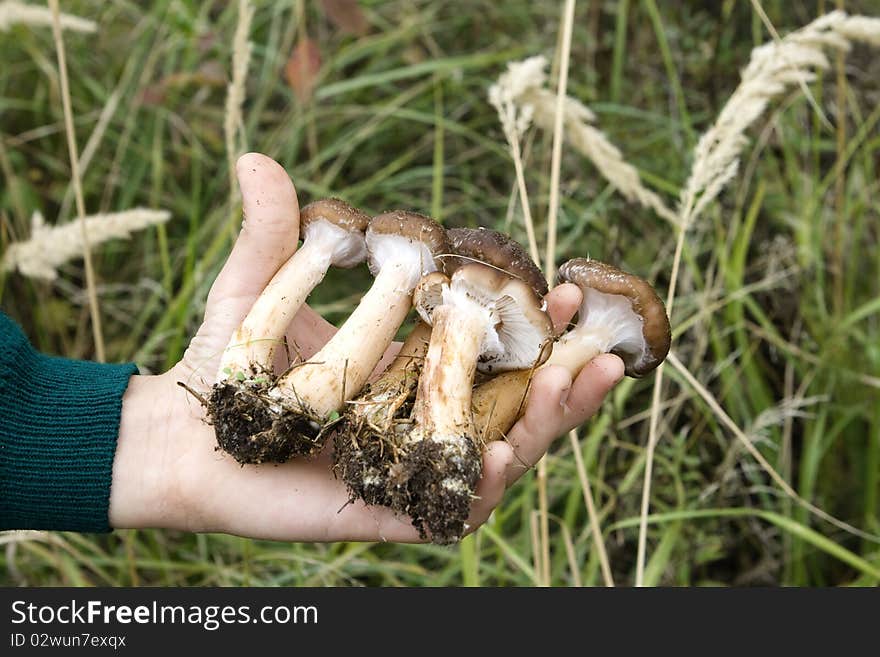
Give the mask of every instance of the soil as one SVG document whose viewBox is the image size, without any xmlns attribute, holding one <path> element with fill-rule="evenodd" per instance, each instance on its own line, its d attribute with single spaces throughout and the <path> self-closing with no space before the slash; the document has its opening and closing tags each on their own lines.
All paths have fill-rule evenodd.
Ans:
<svg viewBox="0 0 880 657">
<path fill-rule="evenodd" d="M 387 490 L 389 469 L 399 460 L 401 439 L 412 427 L 411 415 L 416 386 L 409 382 L 401 381 L 399 388 L 382 403 L 356 404 L 351 405 L 343 418 L 335 437 L 334 469 L 336 474 L 347 486 L 352 500 L 360 499 L 369 505 L 391 506 L 391 498 Z M 371 400 L 369 389 L 360 399 Z"/>
<path fill-rule="evenodd" d="M 390 457 L 391 450 L 382 437 L 372 436 L 368 433 L 359 435 L 348 422 L 343 422 L 341 429 L 335 436 L 335 473 L 347 486 L 352 500 L 360 499 L 368 505 L 390 506 L 390 498 L 386 492 L 387 472 L 393 462 Z"/>
<path fill-rule="evenodd" d="M 482 461 L 479 447 L 467 435 L 450 442 L 438 442 L 428 439 L 407 443 L 406 438 L 413 428 L 412 412 L 417 387 L 402 382 L 393 392 L 386 387 L 360 396 L 361 403 L 351 405 L 339 425 L 334 441 L 334 472 L 346 484 L 352 500 L 360 499 L 369 505 L 386 506 L 409 516 L 422 537 L 439 544 L 455 543 L 462 538 L 476 485 L 481 475 Z M 445 481 L 454 481 L 458 484 L 452 488 L 443 485 Z M 365 403 L 381 397 L 383 402 Z"/>
<path fill-rule="evenodd" d="M 214 427 L 219 449 L 229 453 L 239 464 L 283 463 L 294 457 L 314 453 L 321 443 L 322 424 L 301 414 L 288 411 L 280 413 L 272 410 L 267 393 L 270 387 L 269 383 L 232 384 L 227 382 L 215 385 L 207 401 L 208 415 Z"/>
<path fill-rule="evenodd" d="M 443 442 L 425 439 L 409 445 L 406 455 L 393 467 L 389 469 L 388 493 L 391 498 L 392 508 L 411 517 L 413 524 L 423 538 L 429 537 L 436 544 L 447 544 L 459 541 L 463 536 L 476 485 L 481 475 L 482 463 L 480 452 L 472 440 L 466 436 L 461 436 L 460 440 Z"/>
</svg>

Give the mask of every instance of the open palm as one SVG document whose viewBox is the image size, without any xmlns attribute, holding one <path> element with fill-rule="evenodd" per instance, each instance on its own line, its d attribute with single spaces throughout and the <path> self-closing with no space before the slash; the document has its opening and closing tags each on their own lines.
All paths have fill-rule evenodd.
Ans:
<svg viewBox="0 0 880 657">
<path fill-rule="evenodd" d="M 217 531 L 257 538 L 305 541 L 365 540 L 418 542 L 420 537 L 407 518 L 396 515 L 390 510 L 350 501 L 344 484 L 332 474 L 329 449 L 312 459 L 292 461 L 282 465 L 239 465 L 228 455 L 217 450 L 213 429 L 205 421 L 204 409 L 176 383 L 180 381 L 206 393 L 218 368 L 219 358 L 232 333 L 276 271 L 295 251 L 299 234 L 299 211 L 295 189 L 283 168 L 268 157 L 252 153 L 240 157 L 237 168 L 245 219 L 235 246 L 209 293 L 204 321 L 180 362 L 163 375 L 133 377 L 125 396 L 111 492 L 110 517 L 113 527 L 166 527 L 200 531 Z M 483 476 L 477 490 L 468 525 L 472 530 L 484 522 L 509 485 L 538 460 L 555 437 L 584 421 L 597 410 L 607 392 L 624 374 L 619 358 L 608 355 L 596 358 L 573 382 L 563 367 L 546 367 L 535 376 L 525 415 L 510 432 L 507 442 L 490 443 L 484 451 Z M 317 352 L 336 330 L 306 305 L 296 316 L 286 337 L 305 358 Z M 573 285 L 561 285 L 547 294 L 548 309 L 557 327 L 565 326 L 580 303 L 580 291 Z M 379 369 L 393 357 L 400 345 L 388 349 Z"/>
</svg>

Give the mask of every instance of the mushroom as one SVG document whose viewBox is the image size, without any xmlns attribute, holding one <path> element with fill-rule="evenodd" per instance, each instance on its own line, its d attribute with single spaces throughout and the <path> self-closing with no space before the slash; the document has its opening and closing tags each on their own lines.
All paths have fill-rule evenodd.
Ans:
<svg viewBox="0 0 880 657">
<path fill-rule="evenodd" d="M 623 358 L 628 376 L 639 378 L 651 372 L 665 359 L 670 346 L 671 332 L 664 305 L 650 284 L 638 277 L 596 260 L 578 258 L 566 262 L 559 270 L 559 282 L 576 284 L 584 295 L 577 324 L 558 340 L 544 366 L 559 365 L 565 367 L 573 377 L 599 353 L 613 353 Z M 472 396 L 475 420 L 480 436 L 487 441 L 502 438 L 517 420 L 524 403 L 532 372 L 512 372 L 501 375 L 477 388 Z"/>
<path fill-rule="evenodd" d="M 389 506 L 391 501 L 387 491 L 387 474 L 389 465 L 396 460 L 401 439 L 412 427 L 411 413 L 417 385 L 432 328 L 421 320 L 407 337 L 397 355 L 383 374 L 368 386 L 358 397 L 351 401 L 335 434 L 334 471 L 346 484 L 353 499 L 361 499 L 367 504 Z"/>
<path fill-rule="evenodd" d="M 401 460 L 388 469 L 392 508 L 409 515 L 421 533 L 429 532 L 435 543 L 448 543 L 461 539 L 482 465 L 481 450 L 471 411 L 471 395 L 475 370 L 494 372 L 529 367 L 546 357 L 545 345 L 551 335 L 552 323 L 531 286 L 501 270 L 482 264 L 465 264 L 448 278 L 438 273 L 424 279 L 415 290 L 414 304 L 421 317 L 433 327 L 413 407 L 413 427 L 403 439 Z"/>
<path fill-rule="evenodd" d="M 357 307 L 327 344 L 308 361 L 294 364 L 278 380 L 267 396 L 274 401 L 273 410 L 278 416 L 272 428 L 278 438 L 286 442 L 294 455 L 309 455 L 322 446 L 328 428 L 338 417 L 346 402 L 358 393 L 390 344 L 410 309 L 413 289 L 422 276 L 436 270 L 435 256 L 446 249 L 445 230 L 429 217 L 412 212 L 392 211 L 373 217 L 366 232 L 368 264 L 376 279 Z"/>
<path fill-rule="evenodd" d="M 481 228 L 454 228 L 446 231 L 451 253 L 443 256 L 444 271 L 450 275 L 461 266 L 470 262 L 478 261 L 503 270 L 512 276 L 519 278 L 532 287 L 539 296 L 543 297 L 548 291 L 547 281 L 540 269 L 533 261 L 521 244 L 503 233 L 491 229 Z"/>
<path fill-rule="evenodd" d="M 654 370 L 665 358 L 670 348 L 671 330 L 664 304 L 648 281 L 599 261 L 580 258 L 568 261 L 559 269 L 559 280 L 563 283 L 573 283 L 581 289 L 583 296 L 577 325 L 565 334 L 554 347 L 549 364 L 563 364 L 574 374 L 600 353 L 614 353 L 623 359 L 627 376 L 640 378 Z"/>
<path fill-rule="evenodd" d="M 273 362 L 278 346 L 284 344 L 284 336 L 288 326 L 311 292 L 323 279 L 330 266 L 350 268 L 364 261 L 366 254 L 364 232 L 369 222 L 369 216 L 339 199 L 329 198 L 316 201 L 302 208 L 299 219 L 304 242 L 294 254 L 275 274 L 234 333 L 222 355 L 216 382 L 208 403 L 209 415 L 212 419 L 219 446 L 241 463 L 280 462 L 288 458 L 284 444 L 250 439 L 253 435 L 264 431 L 273 420 L 266 406 L 265 393 L 275 381 Z"/>
<path fill-rule="evenodd" d="M 368 504 L 391 505 L 388 472 L 401 459 L 405 436 L 413 426 L 412 412 L 416 389 L 431 331 L 430 326 L 422 322 L 410 335 L 397 358 L 385 374 L 350 404 L 336 433 L 335 470 L 347 485 L 353 499 L 361 499 Z M 502 233 L 487 229 L 455 228 L 447 231 L 451 252 L 442 255 L 443 268 L 450 276 L 462 265 L 478 261 L 505 271 L 513 277 L 522 279 L 531 285 L 540 297 L 548 291 L 544 277 L 519 244 Z M 439 290 L 431 281 L 443 283 L 447 279 L 439 273 L 433 273 L 421 281 L 417 293 L 425 307 L 424 312 L 431 316 L 434 307 L 442 301 Z M 428 294 L 433 287 L 435 294 Z"/>
</svg>

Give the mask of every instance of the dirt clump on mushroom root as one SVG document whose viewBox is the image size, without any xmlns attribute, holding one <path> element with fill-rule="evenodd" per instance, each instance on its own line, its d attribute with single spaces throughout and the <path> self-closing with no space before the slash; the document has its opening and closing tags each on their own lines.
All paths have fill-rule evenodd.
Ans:
<svg viewBox="0 0 880 657">
<path fill-rule="evenodd" d="M 416 394 L 416 385 L 401 380 L 394 390 L 383 390 L 380 395 L 368 390 L 365 397 L 373 401 L 355 403 L 339 425 L 334 439 L 336 476 L 345 482 L 352 501 L 359 499 L 369 505 L 385 506 L 409 517 L 422 538 L 438 544 L 450 544 L 461 540 L 466 530 L 465 521 L 469 514 L 475 488 L 482 474 L 482 459 L 479 447 L 464 435 L 455 441 L 443 442 L 428 440 L 407 444 L 407 436 L 413 428 L 412 412 Z M 412 378 L 417 378 L 421 368 L 414 368 Z"/>
<path fill-rule="evenodd" d="M 230 454 L 239 464 L 284 463 L 297 454 L 309 454 L 320 442 L 319 437 L 323 432 L 322 425 L 303 416 L 278 412 L 276 403 L 266 395 L 271 385 L 267 382 L 251 382 L 246 386 L 227 383 L 215 384 L 209 396 L 204 402 L 215 431 L 218 448 Z"/>
<path fill-rule="evenodd" d="M 461 540 L 467 529 L 466 520 L 469 515 L 474 491 L 482 473 L 482 458 L 477 445 L 467 436 L 462 435 L 459 440 L 447 441 L 423 440 L 411 445 L 403 459 L 389 469 L 388 490 L 391 500 L 391 507 L 398 512 L 408 514 L 422 538 L 430 538 L 435 544 L 450 544 Z"/>
<path fill-rule="evenodd" d="M 402 437 L 412 426 L 411 414 L 415 395 L 415 386 L 405 389 L 403 385 L 399 393 L 381 402 L 365 403 L 346 415 L 335 435 L 335 474 L 347 485 L 352 501 L 360 499 L 369 505 L 391 506 L 388 475 L 390 470 L 399 462 Z"/>
</svg>

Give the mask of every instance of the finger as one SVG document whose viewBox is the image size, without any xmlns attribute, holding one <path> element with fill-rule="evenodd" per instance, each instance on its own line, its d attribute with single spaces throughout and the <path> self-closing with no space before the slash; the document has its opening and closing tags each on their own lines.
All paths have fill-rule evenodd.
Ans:
<svg viewBox="0 0 880 657">
<path fill-rule="evenodd" d="M 334 523 L 334 528 L 323 540 L 350 540 L 404 543 L 423 543 L 427 540 L 421 536 L 408 516 L 398 513 L 387 507 L 365 505 L 361 499 L 350 503 L 337 514 L 338 522 Z"/>
<path fill-rule="evenodd" d="M 565 409 L 564 403 L 572 384 L 571 378 L 567 370 L 560 366 L 548 366 L 539 370 L 533 378 L 524 415 L 507 434 L 507 441 L 513 450 L 515 457 L 507 472 L 508 485 L 514 481 L 537 462 L 547 449 L 552 441 L 561 433 L 560 426 Z"/>
<path fill-rule="evenodd" d="M 372 380 L 384 373 L 392 362 L 397 356 L 401 348 L 403 343 L 398 341 L 392 343 L 384 353 L 381 359 L 372 372 L 370 380 Z"/>
<path fill-rule="evenodd" d="M 271 158 L 257 153 L 248 153 L 239 158 L 236 169 L 242 196 L 243 216 L 242 227 L 231 253 L 215 282 L 208 297 L 208 313 L 216 305 L 231 299 L 246 301 L 247 309 L 278 269 L 296 251 L 299 234 L 299 208 L 295 189 L 285 170 Z"/>
<path fill-rule="evenodd" d="M 333 336 L 337 330 L 335 326 L 326 320 L 318 313 L 307 305 L 303 305 L 294 317 L 286 333 L 287 340 L 292 352 L 292 356 L 307 360 L 317 353 Z M 286 368 L 289 362 L 279 363 L 282 369 Z M 278 357 L 286 356 L 279 352 Z"/>
<path fill-rule="evenodd" d="M 287 341 L 291 347 L 292 355 L 304 360 L 311 358 L 336 334 L 337 328 L 308 306 L 304 305 L 295 316 L 287 332 Z M 388 348 L 370 376 L 371 381 L 384 372 L 397 355 L 401 347 L 402 342 L 393 342 Z M 290 363 L 287 359 L 287 355 L 278 351 L 276 367 L 281 370 L 285 369 Z"/>
<path fill-rule="evenodd" d="M 604 399 L 608 393 L 624 376 L 624 363 L 619 357 L 612 354 L 603 354 L 598 356 L 585 366 L 575 379 L 564 403 L 563 423 L 560 429 L 563 433 L 581 424 L 598 411 Z"/>
<path fill-rule="evenodd" d="M 561 334 L 568 326 L 571 319 L 577 311 L 582 301 L 582 291 L 575 285 L 566 283 L 557 286 L 544 297 L 547 304 L 547 311 L 553 321 L 555 334 Z"/>
<path fill-rule="evenodd" d="M 502 441 L 493 441 L 486 446 L 483 457 L 483 474 L 475 492 L 475 498 L 467 523 L 467 533 L 474 531 L 487 520 L 492 511 L 500 504 L 506 487 L 506 473 L 514 459 L 513 451 L 509 444 Z"/>
</svg>

